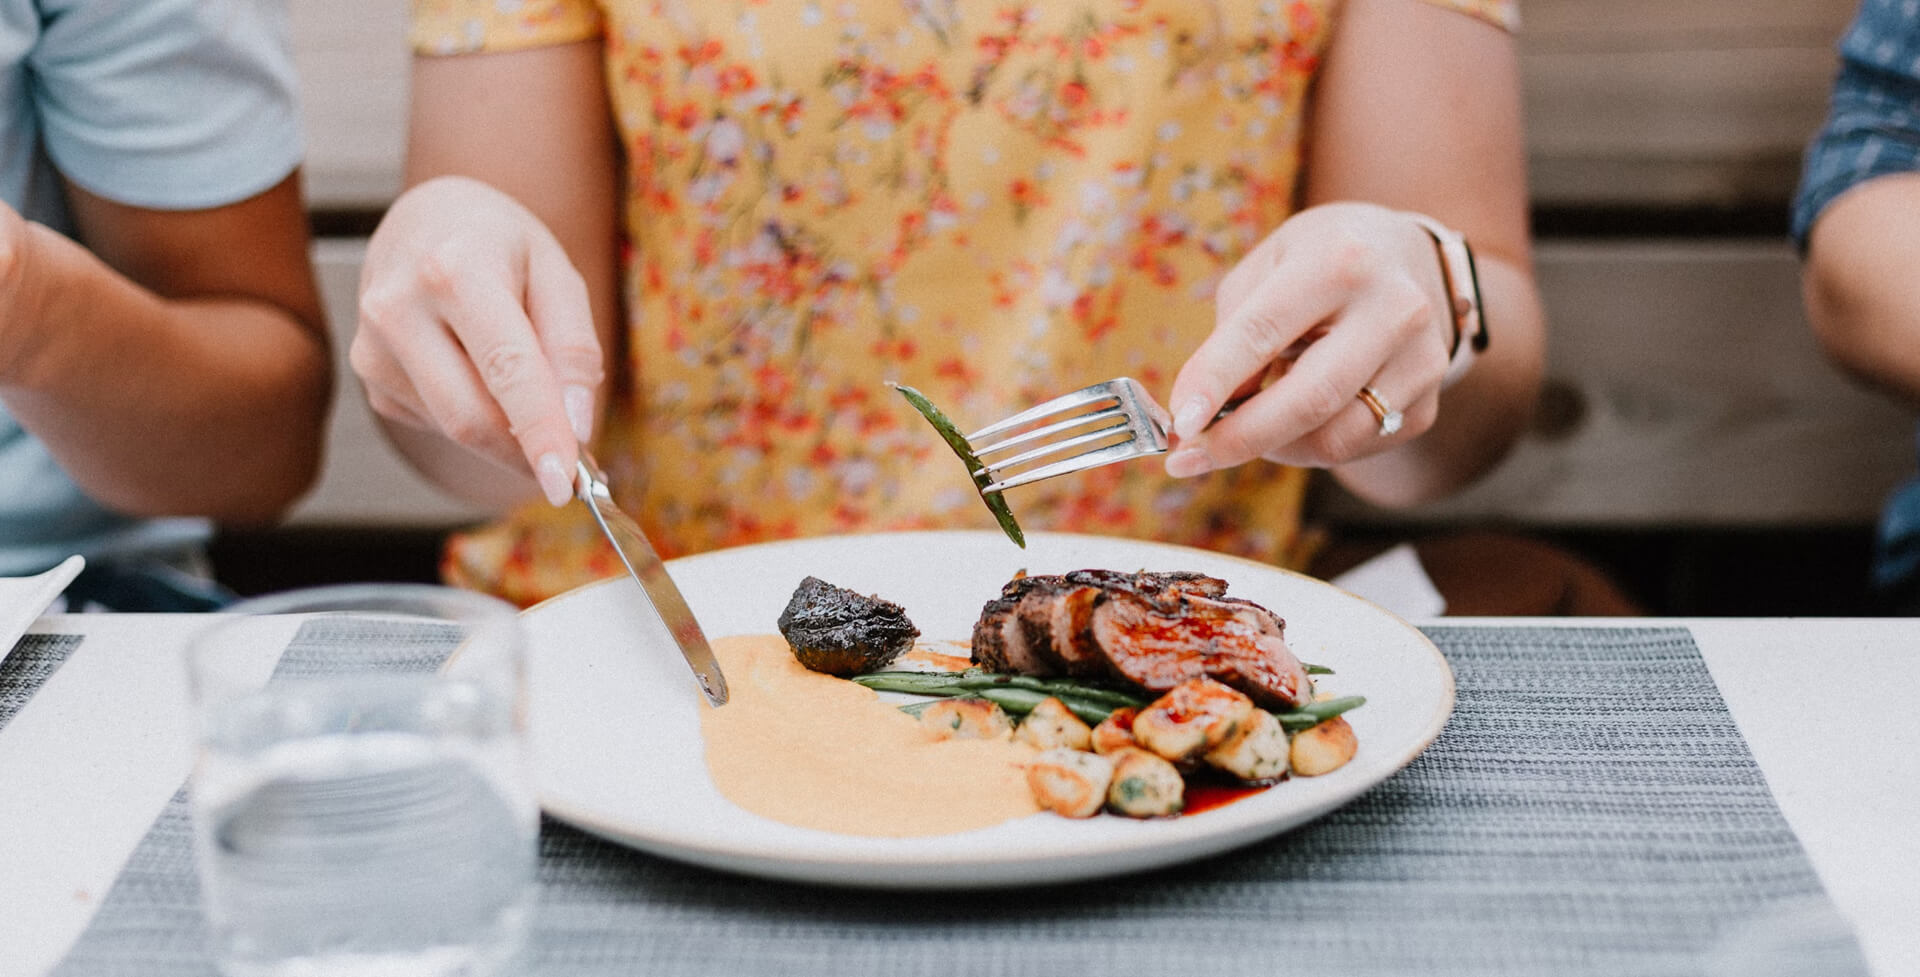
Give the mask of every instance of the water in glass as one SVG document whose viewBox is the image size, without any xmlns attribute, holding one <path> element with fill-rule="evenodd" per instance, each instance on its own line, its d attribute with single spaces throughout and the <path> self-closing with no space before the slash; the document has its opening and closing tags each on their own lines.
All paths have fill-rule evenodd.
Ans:
<svg viewBox="0 0 1920 977">
<path fill-rule="evenodd" d="M 194 787 L 196 838 L 215 957 L 232 977 L 403 975 L 410 977 L 472 977 L 497 972 L 518 950 L 530 910 L 538 812 L 525 785 L 524 757 L 514 727 L 514 704 L 481 684 L 417 675 L 354 675 L 272 683 L 259 692 L 218 703 L 208 715 Z"/>
</svg>

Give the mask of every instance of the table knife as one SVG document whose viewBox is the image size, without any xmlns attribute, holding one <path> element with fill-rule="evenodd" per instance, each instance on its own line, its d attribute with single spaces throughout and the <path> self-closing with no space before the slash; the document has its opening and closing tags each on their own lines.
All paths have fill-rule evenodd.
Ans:
<svg viewBox="0 0 1920 977">
<path fill-rule="evenodd" d="M 636 522 L 615 504 L 604 473 L 583 446 L 577 465 L 576 495 L 587 505 L 597 524 L 672 635 L 708 701 L 717 708 L 728 701 L 727 683 L 706 637 L 677 586 L 673 583 L 662 561 Z"/>
</svg>

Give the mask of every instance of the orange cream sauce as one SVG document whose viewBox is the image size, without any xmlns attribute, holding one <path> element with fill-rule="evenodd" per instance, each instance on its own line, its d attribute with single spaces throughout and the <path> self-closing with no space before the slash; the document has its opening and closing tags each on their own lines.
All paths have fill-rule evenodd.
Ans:
<svg viewBox="0 0 1920 977">
<path fill-rule="evenodd" d="M 942 834 L 975 829 L 1038 813 L 1023 771 L 1034 751 L 1013 741 L 931 740 L 915 719 L 861 685 L 810 671 L 796 661 L 782 636 L 723 637 L 712 644 L 729 682 L 730 700 L 723 708 L 700 710 L 708 769 L 715 785 L 728 799 L 753 813 L 792 825 L 854 835 L 904 837 Z"/>
<path fill-rule="evenodd" d="M 901 657 L 901 661 L 926 665 L 934 669 L 946 671 L 960 671 L 972 666 L 969 647 L 965 645 L 954 643 L 947 646 L 952 650 L 942 651 L 935 647 L 918 646 L 911 649 Z M 961 654 L 952 653 L 954 649 L 967 653 Z"/>
</svg>

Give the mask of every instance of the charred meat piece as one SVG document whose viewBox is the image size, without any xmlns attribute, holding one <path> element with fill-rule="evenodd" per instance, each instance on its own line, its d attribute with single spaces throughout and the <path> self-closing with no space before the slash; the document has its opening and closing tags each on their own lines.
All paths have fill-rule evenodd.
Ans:
<svg viewBox="0 0 1920 977">
<path fill-rule="evenodd" d="M 1023 601 L 1020 609 L 1024 620 L 1029 622 L 1029 632 L 1036 637 L 1043 634 L 1050 640 L 1052 653 L 1062 671 L 1075 677 L 1100 678 L 1109 674 L 1106 660 L 1088 636 L 1094 610 L 1105 592 L 1094 586 L 1070 584 L 1065 589 L 1052 592 L 1045 597 L 1031 596 Z M 1034 628 L 1034 622 L 1044 622 L 1044 627 Z"/>
<path fill-rule="evenodd" d="M 1089 630 L 1119 677 L 1152 691 L 1166 691 L 1192 678 L 1210 677 L 1246 694 L 1258 704 L 1272 708 L 1290 708 L 1307 700 L 1311 686 L 1304 668 L 1283 641 L 1280 620 L 1268 610 L 1248 602 L 1189 597 L 1178 614 L 1164 614 L 1143 602 L 1109 598 L 1095 612 Z"/>
<path fill-rule="evenodd" d="M 1003 596 L 987 603 L 974 626 L 972 638 L 972 660 L 992 671 L 1006 673 L 1044 675 L 1053 673 L 1027 652 L 1027 636 L 1016 611 L 1020 598 Z"/>
<path fill-rule="evenodd" d="M 1106 665 L 1084 637 L 1094 609 L 1110 583 L 1105 576 L 1111 574 L 1115 586 L 1122 575 L 1104 571 L 1080 571 L 1064 576 L 1020 576 L 1003 585 L 1000 596 L 986 604 L 974 627 L 973 662 L 992 671 L 1042 676 L 1069 673 L 1069 661 L 1085 666 L 1078 674 L 1106 675 Z"/>
<path fill-rule="evenodd" d="M 864 596 L 809 576 L 800 583 L 776 622 L 800 663 L 814 671 L 846 677 L 882 668 L 907 651 L 920 633 L 899 605 L 877 597 Z"/>
<path fill-rule="evenodd" d="M 1164 613 L 1176 612 L 1181 601 L 1188 596 L 1217 597 L 1223 596 L 1228 586 L 1225 580 L 1190 571 L 1128 573 L 1106 570 L 1079 570 L 1066 573 L 1063 578 L 1070 582 L 1096 587 L 1108 592 L 1123 593 L 1148 602 Z"/>
<path fill-rule="evenodd" d="M 974 628 L 973 662 L 990 670 L 1042 676 L 1062 674 L 1105 680 L 1162 693 L 1190 679 L 1212 678 L 1244 693 L 1262 706 L 1288 708 L 1306 700 L 1311 688 L 1306 672 L 1284 643 L 1284 621 L 1261 605 L 1225 596 L 1226 581 L 1196 573 L 1128 573 L 1105 570 L 1080 570 L 1057 576 L 1026 576 L 1004 585 L 1000 596 L 986 605 Z"/>
<path fill-rule="evenodd" d="M 1017 578 L 1004 586 L 1000 596 L 986 605 L 974 628 L 974 661 L 994 671 L 1033 675 L 1073 674 L 1089 678 L 1107 675 L 1106 665 L 1084 639 L 1091 614 L 1103 591 L 1097 586 L 1059 576 L 1032 576 Z"/>
</svg>

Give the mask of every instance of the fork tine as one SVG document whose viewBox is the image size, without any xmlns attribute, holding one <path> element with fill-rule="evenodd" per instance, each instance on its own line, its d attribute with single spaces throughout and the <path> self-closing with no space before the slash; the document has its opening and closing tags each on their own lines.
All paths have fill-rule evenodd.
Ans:
<svg viewBox="0 0 1920 977">
<path fill-rule="evenodd" d="M 981 489 L 982 494 L 997 492 L 1053 477 L 1157 452 L 1143 449 L 1137 441 L 1129 441 L 1098 449 L 988 484 Z"/>
<path fill-rule="evenodd" d="M 1105 400 L 1119 400 L 1107 380 L 1058 397 L 1018 413 L 964 437 L 970 443 L 1017 428 L 1025 424 L 1068 410 L 1076 409 Z"/>
<path fill-rule="evenodd" d="M 986 464 L 974 474 L 987 473 L 996 474 L 1042 458 L 1090 444 L 1110 440 L 1116 435 L 1125 435 L 1130 443 L 1133 439 L 1126 423 L 1122 422 L 1098 430 L 1042 446 L 992 464 Z"/>
<path fill-rule="evenodd" d="M 985 494 L 1119 461 L 1167 451 L 1164 413 L 1139 382 L 1127 376 L 1097 383 L 1050 400 L 965 436 L 977 458 L 1032 444 L 1037 446 L 991 464 L 983 460 L 973 475 L 999 478 L 980 489 Z M 1015 469 L 1066 453 L 1065 457 L 1024 472 Z M 1048 438 L 1077 431 L 1081 433 L 1049 443 Z M 980 446 L 986 441 L 1003 434 L 1013 435 L 1001 441 Z M 1095 424 L 1104 424 L 1093 431 L 1085 430 Z"/>
<path fill-rule="evenodd" d="M 1075 415 L 1065 420 L 1038 428 L 987 446 L 973 445 L 976 457 L 1003 451 L 1057 434 L 1082 427 L 1095 422 L 1116 418 L 1121 420 L 1121 428 L 1126 426 L 1126 414 L 1122 408 L 1117 406 L 1092 413 Z M 999 467 L 1012 462 L 1003 462 L 989 467 Z"/>
</svg>

